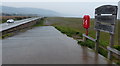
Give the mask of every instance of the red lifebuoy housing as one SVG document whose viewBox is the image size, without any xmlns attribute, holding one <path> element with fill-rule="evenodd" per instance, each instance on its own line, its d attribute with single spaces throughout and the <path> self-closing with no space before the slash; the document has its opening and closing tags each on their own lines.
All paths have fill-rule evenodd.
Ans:
<svg viewBox="0 0 120 66">
<path fill-rule="evenodd" d="M 90 16 L 89 15 L 85 15 L 83 18 L 83 27 L 87 29 L 90 27 Z"/>
</svg>

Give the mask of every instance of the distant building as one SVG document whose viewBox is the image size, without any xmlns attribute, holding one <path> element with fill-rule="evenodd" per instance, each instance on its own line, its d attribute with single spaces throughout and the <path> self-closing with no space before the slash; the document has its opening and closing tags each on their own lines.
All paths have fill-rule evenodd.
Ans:
<svg viewBox="0 0 120 66">
<path fill-rule="evenodd" d="M 120 19 L 120 0 L 118 3 L 118 19 Z"/>
</svg>

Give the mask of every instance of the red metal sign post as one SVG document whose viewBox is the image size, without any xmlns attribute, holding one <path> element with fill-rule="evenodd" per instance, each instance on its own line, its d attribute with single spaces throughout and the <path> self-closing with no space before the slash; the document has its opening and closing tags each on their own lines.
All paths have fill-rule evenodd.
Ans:
<svg viewBox="0 0 120 66">
<path fill-rule="evenodd" d="M 83 26 L 86 30 L 86 35 L 88 35 L 88 29 L 90 26 L 90 16 L 89 15 L 85 15 L 83 18 Z"/>
</svg>

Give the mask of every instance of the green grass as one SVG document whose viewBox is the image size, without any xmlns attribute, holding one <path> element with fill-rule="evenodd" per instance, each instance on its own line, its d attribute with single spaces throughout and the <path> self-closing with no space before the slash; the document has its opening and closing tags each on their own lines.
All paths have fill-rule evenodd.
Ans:
<svg viewBox="0 0 120 66">
<path fill-rule="evenodd" d="M 33 27 L 37 27 L 42 26 L 44 25 L 44 21 L 45 19 L 43 17 L 42 19 L 38 21 L 34 26 L 33 24 Z"/>
<path fill-rule="evenodd" d="M 95 49 L 95 42 L 92 41 L 88 39 L 84 42 L 82 41 L 78 41 L 78 45 L 79 44 L 82 46 L 86 46 L 92 49 Z M 102 55 L 107 58 L 107 52 L 108 54 L 107 50 L 102 49 L 104 48 L 99 47 L 98 53 Z"/>
<path fill-rule="evenodd" d="M 0 35 L 0 39 L 5 39 L 3 38 L 9 37 L 15 34 L 13 33 L 7 33 L 9 34 L 2 35 L 2 38 Z"/>
<path fill-rule="evenodd" d="M 86 46 L 93 49 L 95 48 L 95 43 L 92 41 L 88 39 L 84 42 L 82 41 L 78 41 L 78 45 L 79 44 L 82 46 Z"/>
<path fill-rule="evenodd" d="M 118 44 L 120 45 L 120 20 L 118 20 L 117 26 L 118 26 L 116 30 L 119 31 L 117 33 L 119 34 L 117 35 L 118 37 L 117 36 L 118 40 Z M 119 47 L 119 49 L 120 49 L 120 48 Z"/>
<path fill-rule="evenodd" d="M 120 45 L 114 45 L 114 48 L 120 51 Z"/>
<path fill-rule="evenodd" d="M 15 17 L 13 18 L 12 19 L 16 20 L 15 21 L 24 19 L 29 18 L 31 17 Z M 11 18 L 2 18 L 0 23 L 4 23 L 7 22 L 8 19 L 11 19 Z"/>
<path fill-rule="evenodd" d="M 81 33 L 85 33 L 85 29 L 83 28 L 82 23 L 83 20 L 80 18 L 71 18 L 57 17 L 49 17 L 51 18 L 47 18 L 47 20 L 50 24 L 51 22 L 51 25 L 56 27 L 57 26 L 60 28 L 59 26 L 63 26 L 61 28 L 65 27 L 68 28 L 76 30 Z M 109 38 L 110 34 L 109 33 L 101 32 L 100 31 L 101 36 L 100 34 L 100 44 L 105 47 L 109 45 L 109 41 L 110 37 Z M 89 31 L 89 36 L 90 36 L 94 38 L 95 38 L 96 34 L 96 30 L 94 30 L 94 19 L 91 19 L 91 21 Z M 116 27 L 115 40 L 115 45 L 118 45 L 118 23 Z M 67 32 L 68 34 L 68 31 Z"/>
<path fill-rule="evenodd" d="M 53 27 L 57 28 L 56 29 L 60 30 L 60 31 L 68 36 L 75 38 L 81 38 L 82 37 L 82 33 L 79 32 L 79 30 L 73 28 L 62 26 L 57 26 L 59 25 Z"/>
<path fill-rule="evenodd" d="M 108 51 L 100 47 L 99 46 L 98 53 L 100 54 L 107 58 Z"/>
<path fill-rule="evenodd" d="M 1 23 L 5 23 L 7 20 L 4 19 L 3 18 Z"/>
</svg>

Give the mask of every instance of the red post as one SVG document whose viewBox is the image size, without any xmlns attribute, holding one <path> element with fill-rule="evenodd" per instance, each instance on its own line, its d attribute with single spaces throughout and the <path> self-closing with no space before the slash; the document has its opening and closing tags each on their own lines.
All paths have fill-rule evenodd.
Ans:
<svg viewBox="0 0 120 66">
<path fill-rule="evenodd" d="M 86 29 L 86 35 L 88 35 L 88 29 Z"/>
</svg>

